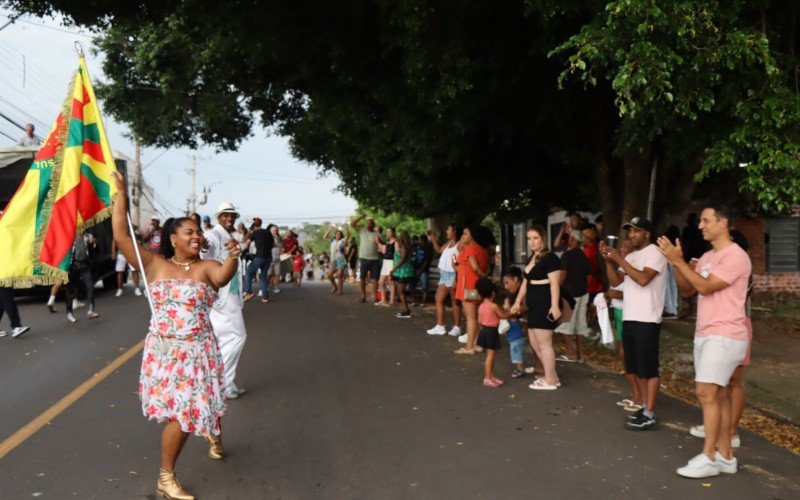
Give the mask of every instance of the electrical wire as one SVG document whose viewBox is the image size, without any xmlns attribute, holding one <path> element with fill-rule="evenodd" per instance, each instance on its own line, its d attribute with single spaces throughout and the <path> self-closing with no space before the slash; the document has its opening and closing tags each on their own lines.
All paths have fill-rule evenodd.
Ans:
<svg viewBox="0 0 800 500">
<path fill-rule="evenodd" d="M 2 135 L 13 141 L 14 141 L 15 145 L 17 141 L 18 140 L 9 135 L 4 132 L 0 131 L 0 135 Z"/>
<path fill-rule="evenodd" d="M 92 39 L 97 35 L 88 35 L 82 32 L 74 31 L 63 28 L 56 27 L 34 22 L 26 19 L 16 18 L 14 22 L 21 22 L 25 23 L 42 28 L 48 29 L 84 37 Z M 0 16 L 11 19 L 15 16 L 9 16 L 8 14 L 2 13 Z"/>
<path fill-rule="evenodd" d="M 4 104 L 27 117 L 29 121 L 38 127 L 44 129 L 48 127 L 45 123 L 29 113 L 22 109 L 18 107 L 9 101 L 0 96 L 0 102 L 4 103 Z"/>
</svg>

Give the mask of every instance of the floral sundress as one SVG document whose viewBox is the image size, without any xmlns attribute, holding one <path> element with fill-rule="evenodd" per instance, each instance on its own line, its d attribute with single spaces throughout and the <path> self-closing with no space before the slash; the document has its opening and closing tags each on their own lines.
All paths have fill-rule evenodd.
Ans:
<svg viewBox="0 0 800 500">
<path fill-rule="evenodd" d="M 222 392 L 225 385 L 223 363 L 209 317 L 209 312 L 217 296 L 216 292 L 204 282 L 185 279 L 170 279 L 151 283 L 150 288 L 155 312 L 144 347 L 139 383 L 139 390 L 144 416 L 162 423 L 171 419 L 179 422 L 182 431 L 201 436 L 220 434 L 219 420 L 225 410 Z"/>
</svg>

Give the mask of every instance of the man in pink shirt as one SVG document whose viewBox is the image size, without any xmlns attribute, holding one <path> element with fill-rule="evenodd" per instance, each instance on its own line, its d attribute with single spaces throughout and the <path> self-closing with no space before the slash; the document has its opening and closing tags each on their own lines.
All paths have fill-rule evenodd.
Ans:
<svg viewBox="0 0 800 500">
<path fill-rule="evenodd" d="M 703 210 L 699 224 L 704 240 L 711 243 L 712 249 L 704 254 L 693 268 L 685 262 L 679 240 L 674 247 L 664 236 L 658 240 L 659 249 L 674 267 L 677 284 L 682 294 L 688 297 L 698 293 L 698 308 L 694 347 L 696 393 L 702 408 L 705 437 L 703 452 L 690 460 L 686 466 L 676 469 L 679 475 L 692 478 L 703 478 L 737 471 L 737 462 L 732 453 L 730 432 L 731 418 L 731 406 L 726 388 L 734 371 L 745 358 L 748 346 L 748 326 L 745 314 L 748 280 L 751 273 L 751 262 L 745 251 L 732 241 L 730 234 L 731 212 L 725 205 L 713 203 Z"/>
</svg>

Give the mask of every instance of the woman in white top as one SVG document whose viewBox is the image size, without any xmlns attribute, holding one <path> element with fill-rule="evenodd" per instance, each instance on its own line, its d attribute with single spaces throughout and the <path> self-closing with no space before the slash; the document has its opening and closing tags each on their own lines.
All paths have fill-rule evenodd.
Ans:
<svg viewBox="0 0 800 500">
<path fill-rule="evenodd" d="M 446 333 L 452 336 L 461 336 L 461 307 L 455 296 L 456 273 L 453 263 L 459 255 L 459 246 L 462 230 L 457 224 L 451 223 L 446 230 L 447 241 L 441 246 L 433 232 L 429 230 L 428 235 L 436 252 L 441 254 L 438 262 L 439 281 L 435 297 L 437 316 L 437 325 L 426 332 L 431 335 L 442 335 Z M 449 295 L 453 309 L 454 326 L 448 333 L 445 327 L 445 301 Z"/>
<path fill-rule="evenodd" d="M 332 294 L 342 295 L 343 291 L 344 274 L 347 267 L 347 262 L 344 251 L 346 243 L 346 239 L 349 238 L 349 228 L 346 237 L 341 230 L 337 229 L 334 234 L 333 241 L 329 237 L 329 233 L 335 227 L 332 223 L 326 231 L 323 237 L 325 241 L 330 241 L 330 249 L 331 267 L 327 276 L 333 286 Z"/>
<path fill-rule="evenodd" d="M 281 292 L 277 285 L 280 283 L 281 273 L 281 261 L 280 257 L 283 247 L 282 238 L 279 233 L 278 227 L 274 224 L 269 224 L 267 230 L 273 238 L 273 245 L 270 251 L 272 260 L 268 270 L 268 283 L 273 285 L 272 293 L 277 293 Z"/>
</svg>

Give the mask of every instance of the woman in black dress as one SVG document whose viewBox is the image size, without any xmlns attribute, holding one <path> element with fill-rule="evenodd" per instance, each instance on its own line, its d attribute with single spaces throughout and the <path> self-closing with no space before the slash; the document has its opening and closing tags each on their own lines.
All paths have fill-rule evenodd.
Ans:
<svg viewBox="0 0 800 500">
<path fill-rule="evenodd" d="M 561 315 L 560 302 L 560 259 L 547 248 L 545 243 L 546 231 L 540 226 L 532 226 L 527 233 L 527 240 L 533 255 L 524 270 L 525 279 L 516 299 L 512 312 L 518 312 L 524 300 L 528 310 L 528 333 L 530 344 L 544 367 L 544 376 L 528 386 L 535 390 L 555 390 L 560 384 L 556 371 L 555 355 L 552 344 L 553 332 Z"/>
</svg>

